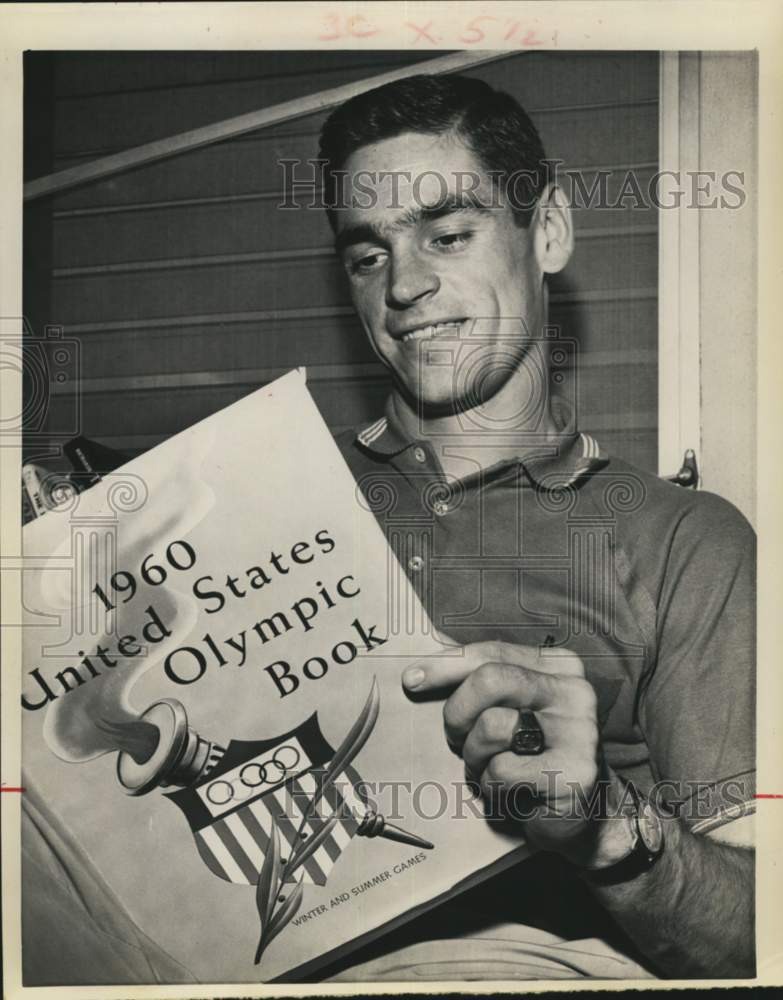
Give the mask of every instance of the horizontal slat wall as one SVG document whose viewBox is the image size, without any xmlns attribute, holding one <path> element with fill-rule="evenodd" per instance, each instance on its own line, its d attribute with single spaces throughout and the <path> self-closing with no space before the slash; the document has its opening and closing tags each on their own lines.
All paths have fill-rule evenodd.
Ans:
<svg viewBox="0 0 783 1000">
<path fill-rule="evenodd" d="M 331 254 L 331 233 L 321 210 L 280 211 L 281 157 L 314 157 L 322 113 L 83 186 L 51 200 L 53 224 L 52 320 L 81 341 L 83 432 L 107 444 L 135 451 L 144 450 L 295 365 L 307 364 L 314 397 L 335 430 L 377 416 L 390 385 L 352 317 L 345 281 Z M 414 60 L 408 54 L 265 53 L 63 54 L 55 55 L 55 169 L 64 168 L 97 156 L 379 72 Z M 612 451 L 653 470 L 656 466 L 657 387 L 657 223 L 655 210 L 576 209 L 577 250 L 569 268 L 552 283 L 552 319 L 577 346 L 569 352 L 564 390 L 577 400 L 581 426 L 596 433 Z M 597 170 L 610 170 L 609 199 L 617 199 L 623 177 L 632 169 L 644 190 L 658 163 L 658 66 L 656 53 L 529 53 L 483 66 L 470 72 L 518 96 L 540 128 L 549 156 L 565 161 L 560 171 L 578 172 L 589 190 Z M 73 401 L 55 396 L 50 414 L 53 426 Z"/>
</svg>

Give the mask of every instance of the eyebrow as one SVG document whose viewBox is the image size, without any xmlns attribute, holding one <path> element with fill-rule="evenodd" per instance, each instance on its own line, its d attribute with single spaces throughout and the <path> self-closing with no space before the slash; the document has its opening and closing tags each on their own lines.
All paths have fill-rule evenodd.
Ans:
<svg viewBox="0 0 783 1000">
<path fill-rule="evenodd" d="M 432 206 L 411 206 L 400 217 L 390 224 L 382 226 L 370 223 L 360 223 L 346 227 L 335 237 L 335 249 L 339 254 L 350 246 L 365 242 L 374 243 L 383 241 L 388 233 L 414 227 L 422 222 L 427 223 L 452 215 L 467 213 L 477 215 L 488 215 L 492 209 L 477 200 L 464 195 L 460 197 L 451 195 Z"/>
</svg>

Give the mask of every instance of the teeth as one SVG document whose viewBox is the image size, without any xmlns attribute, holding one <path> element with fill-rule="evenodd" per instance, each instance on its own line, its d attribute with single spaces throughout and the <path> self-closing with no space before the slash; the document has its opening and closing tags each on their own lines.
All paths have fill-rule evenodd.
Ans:
<svg viewBox="0 0 783 1000">
<path fill-rule="evenodd" d="M 434 337 L 459 330 L 461 326 L 461 322 L 447 322 L 418 328 L 405 334 L 402 338 L 402 342 L 407 342 L 411 340 L 421 340 L 430 339 Z"/>
</svg>

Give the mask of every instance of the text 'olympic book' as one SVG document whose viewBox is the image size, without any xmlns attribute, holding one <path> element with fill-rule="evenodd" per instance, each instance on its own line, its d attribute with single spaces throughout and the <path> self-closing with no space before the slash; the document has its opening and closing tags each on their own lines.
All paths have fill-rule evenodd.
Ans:
<svg viewBox="0 0 783 1000">
<path fill-rule="evenodd" d="M 23 782 L 76 839 L 141 931 L 204 983 L 231 983 L 293 978 L 525 855 L 519 840 L 482 817 L 459 759 L 445 746 L 440 700 L 412 702 L 401 687 L 400 674 L 416 657 L 460 654 L 436 641 L 426 614 L 307 391 L 304 370 L 296 370 L 176 436 L 25 527 L 23 707 Z"/>
</svg>

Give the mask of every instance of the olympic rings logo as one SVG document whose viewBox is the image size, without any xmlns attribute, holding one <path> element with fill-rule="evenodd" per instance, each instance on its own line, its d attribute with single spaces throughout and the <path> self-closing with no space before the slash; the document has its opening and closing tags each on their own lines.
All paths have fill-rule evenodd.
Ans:
<svg viewBox="0 0 783 1000">
<path fill-rule="evenodd" d="M 237 777 L 232 780 L 217 779 L 208 786 L 205 792 L 206 799 L 214 806 L 222 807 L 232 801 L 242 801 L 255 795 L 259 787 L 265 785 L 278 785 L 296 767 L 302 757 L 299 750 L 293 745 L 285 745 L 277 748 L 272 756 L 262 761 L 254 760 L 241 767 Z"/>
</svg>

